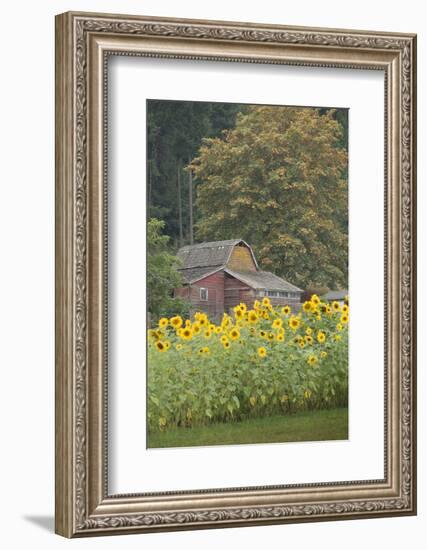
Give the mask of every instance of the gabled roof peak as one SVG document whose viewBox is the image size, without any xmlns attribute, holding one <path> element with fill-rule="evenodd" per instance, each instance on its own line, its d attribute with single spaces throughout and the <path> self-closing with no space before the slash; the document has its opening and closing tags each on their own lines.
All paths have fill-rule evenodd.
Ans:
<svg viewBox="0 0 427 550">
<path fill-rule="evenodd" d="M 230 240 L 224 240 L 220 241 L 204 242 L 192 245 L 187 245 L 179 249 L 177 255 L 182 263 L 180 271 L 195 268 L 220 267 L 226 265 L 235 246 L 242 244 L 249 249 L 254 259 L 255 265 L 257 265 L 251 248 L 246 242 L 241 239 L 234 239 Z"/>
<path fill-rule="evenodd" d="M 225 246 L 234 246 L 242 242 L 249 247 L 246 242 L 241 239 L 229 239 L 231 240 L 211 241 L 198 243 L 191 245 L 186 245 L 180 248 L 179 252 L 188 250 L 192 249 L 213 248 Z"/>
</svg>

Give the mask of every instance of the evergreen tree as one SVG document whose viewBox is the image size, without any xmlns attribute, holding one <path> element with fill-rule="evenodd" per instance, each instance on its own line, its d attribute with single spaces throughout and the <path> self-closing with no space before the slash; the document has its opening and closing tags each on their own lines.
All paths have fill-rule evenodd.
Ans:
<svg viewBox="0 0 427 550">
<path fill-rule="evenodd" d="M 234 127 L 236 113 L 242 109 L 241 105 L 221 103 L 184 101 L 147 100 L 147 182 L 148 216 L 165 220 L 165 231 L 171 238 L 172 243 L 176 248 L 179 244 L 180 224 L 178 194 L 178 172 L 197 152 L 203 138 L 220 136 L 224 129 Z M 181 171 L 181 210 L 184 235 L 188 243 L 189 227 L 188 173 Z"/>
</svg>

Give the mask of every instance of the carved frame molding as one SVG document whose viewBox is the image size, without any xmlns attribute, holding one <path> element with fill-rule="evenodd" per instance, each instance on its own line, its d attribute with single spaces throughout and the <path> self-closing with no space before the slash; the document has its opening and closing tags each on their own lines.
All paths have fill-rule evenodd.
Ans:
<svg viewBox="0 0 427 550">
<path fill-rule="evenodd" d="M 415 268 L 415 115 L 416 39 L 415 35 L 272 26 L 241 23 L 183 20 L 70 12 L 56 17 L 56 434 L 56 532 L 67 537 L 137 532 L 415 514 L 416 510 L 415 293 L 416 289 Z M 133 495 L 108 495 L 106 442 L 107 434 L 105 311 L 106 304 L 105 274 L 106 254 L 105 246 L 106 116 L 106 60 L 109 55 L 130 55 L 257 63 L 280 63 L 327 67 L 366 68 L 385 71 L 386 171 L 386 318 L 386 419 L 385 478 L 380 480 L 273 487 L 256 487 Z"/>
</svg>

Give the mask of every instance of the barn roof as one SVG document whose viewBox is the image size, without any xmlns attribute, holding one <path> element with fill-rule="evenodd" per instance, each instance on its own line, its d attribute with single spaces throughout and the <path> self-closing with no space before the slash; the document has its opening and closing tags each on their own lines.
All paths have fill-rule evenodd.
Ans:
<svg viewBox="0 0 427 550">
<path fill-rule="evenodd" d="M 252 288 L 268 290 L 302 292 L 299 288 L 272 273 L 259 270 L 255 257 L 251 248 L 246 242 L 241 239 L 228 240 L 208 242 L 192 245 L 185 246 L 179 249 L 177 255 L 182 265 L 179 269 L 184 283 L 191 284 L 222 269 L 227 273 L 243 282 Z M 247 246 L 250 251 L 256 267 L 258 271 L 239 271 L 231 270 L 226 267 L 234 247 L 240 244 Z"/>
<path fill-rule="evenodd" d="M 246 284 L 252 288 L 256 289 L 265 290 L 285 291 L 298 292 L 302 292 L 302 290 L 296 286 L 270 272 L 263 271 L 249 272 L 241 272 L 233 270 L 225 269 L 225 272 Z"/>
<path fill-rule="evenodd" d="M 189 284 L 197 281 L 209 275 L 214 273 L 222 268 L 224 266 L 208 267 L 210 266 L 206 267 L 183 269 L 179 269 L 184 283 Z"/>
<path fill-rule="evenodd" d="M 344 300 L 345 298 L 348 294 L 348 290 L 333 290 L 326 293 L 323 297 L 324 299 L 328 301 L 337 300 Z"/>
<path fill-rule="evenodd" d="M 243 239 L 232 239 L 219 241 L 205 242 L 193 245 L 188 245 L 179 249 L 177 255 L 182 265 L 179 269 L 185 283 L 191 283 L 201 279 L 203 277 L 213 273 L 226 266 L 229 260 L 234 247 L 237 245 L 242 244 L 248 248 L 254 261 L 255 266 L 258 267 L 251 247 Z"/>
<path fill-rule="evenodd" d="M 245 242 L 240 239 L 235 239 L 231 240 L 227 240 L 210 242 L 205 242 L 198 244 L 185 246 L 179 249 L 177 255 L 183 264 L 181 270 L 206 267 L 218 267 L 226 264 L 234 247 L 240 243 Z"/>
</svg>

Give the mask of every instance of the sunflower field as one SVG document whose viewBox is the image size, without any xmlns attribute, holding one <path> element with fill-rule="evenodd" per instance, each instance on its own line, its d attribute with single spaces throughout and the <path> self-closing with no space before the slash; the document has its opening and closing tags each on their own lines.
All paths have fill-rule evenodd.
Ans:
<svg viewBox="0 0 427 550">
<path fill-rule="evenodd" d="M 237 305 L 231 315 L 225 314 L 219 324 L 212 323 L 205 313 L 199 312 L 186 321 L 180 316 L 159 319 L 158 327 L 148 330 L 148 432 L 165 431 L 173 427 L 186 427 L 206 425 L 215 422 L 232 422 L 248 418 L 292 413 L 299 411 L 348 406 L 348 339 L 349 309 L 348 298 L 342 305 L 338 302 L 324 303 L 314 294 L 310 300 L 305 302 L 298 313 L 293 312 L 289 306 L 273 307 L 268 298 L 255 302 L 251 310 L 244 304 Z"/>
</svg>

